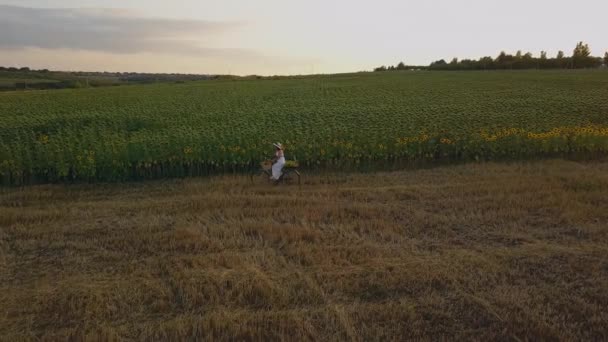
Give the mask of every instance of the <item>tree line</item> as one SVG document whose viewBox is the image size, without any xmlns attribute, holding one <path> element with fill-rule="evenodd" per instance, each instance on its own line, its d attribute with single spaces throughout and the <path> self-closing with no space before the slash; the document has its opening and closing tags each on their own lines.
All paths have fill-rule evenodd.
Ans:
<svg viewBox="0 0 608 342">
<path fill-rule="evenodd" d="M 404 70 L 416 70 L 420 69 L 421 70 L 425 70 L 429 68 L 430 67 L 422 66 L 411 66 L 405 65 L 402 61 L 395 66 L 381 66 L 374 69 L 374 71 L 379 72 L 383 71 Z"/>
<path fill-rule="evenodd" d="M 489 56 L 481 57 L 479 60 L 469 59 L 458 60 L 458 58 L 454 58 L 449 62 L 443 59 L 431 63 L 428 67 L 416 66 L 407 66 L 402 62 L 395 66 L 382 66 L 374 69 L 374 71 L 409 70 L 415 69 L 434 70 L 501 70 L 524 69 L 569 69 L 598 68 L 604 66 L 608 66 L 608 52 L 605 53 L 603 57 L 595 57 L 591 55 L 591 51 L 588 45 L 580 41 L 574 49 L 571 56 L 566 56 L 563 51 L 559 51 L 557 55 L 552 58 L 548 57 L 546 51 L 542 51 L 538 57 L 533 56 L 530 52 L 523 53 L 519 50 L 514 56 L 503 51 L 495 58 Z"/>
<path fill-rule="evenodd" d="M 0 91 L 31 90 L 80 88 L 114 86 L 132 84 L 140 84 L 164 82 L 167 83 L 181 83 L 189 81 L 212 80 L 216 77 L 211 75 L 179 74 L 175 73 L 171 74 L 161 73 L 156 74 L 150 73 L 122 72 L 94 72 L 72 71 L 51 71 L 47 69 L 34 70 L 28 67 L 6 67 L 0 66 Z"/>
</svg>

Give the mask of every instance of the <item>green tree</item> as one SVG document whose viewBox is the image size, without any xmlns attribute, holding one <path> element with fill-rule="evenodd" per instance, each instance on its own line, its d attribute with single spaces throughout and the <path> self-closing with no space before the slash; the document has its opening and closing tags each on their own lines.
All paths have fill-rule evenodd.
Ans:
<svg viewBox="0 0 608 342">
<path fill-rule="evenodd" d="M 402 62 L 401 62 L 397 65 L 396 69 L 399 70 L 404 70 L 406 69 L 406 65 Z"/>
<path fill-rule="evenodd" d="M 447 65 L 446 61 L 443 59 L 436 61 L 431 63 L 430 68 L 431 69 L 436 69 L 440 70 L 442 69 L 446 69 L 446 65 Z"/>
<path fill-rule="evenodd" d="M 482 58 L 479 61 L 480 68 L 485 70 L 486 69 L 492 68 L 493 64 L 493 60 L 492 57 L 487 56 Z"/>
<path fill-rule="evenodd" d="M 572 60 L 572 68 L 582 68 L 590 66 L 592 64 L 591 57 L 590 58 L 591 53 L 588 44 L 584 44 L 581 40 L 577 45 L 573 51 Z"/>
<path fill-rule="evenodd" d="M 566 61 L 564 52 L 560 50 L 557 55 L 554 64 L 554 66 L 558 68 L 565 68 L 567 65 L 567 61 Z"/>
<path fill-rule="evenodd" d="M 589 57 L 591 53 L 590 54 L 590 50 L 588 44 L 584 44 L 582 41 L 578 43 L 573 52 L 573 57 Z"/>
<path fill-rule="evenodd" d="M 541 69 L 545 68 L 550 67 L 549 62 L 547 56 L 547 52 L 545 51 L 541 51 L 540 56 L 540 57 L 537 62 L 538 68 L 542 68 Z"/>
<path fill-rule="evenodd" d="M 532 68 L 533 68 L 537 65 L 534 63 L 534 59 L 533 56 L 531 52 L 528 52 L 524 54 L 522 58 L 522 62 L 521 67 L 525 69 Z"/>
<path fill-rule="evenodd" d="M 514 58 L 512 55 L 506 54 L 503 50 L 496 59 L 496 64 L 499 69 L 504 69 L 513 68 Z"/>
<path fill-rule="evenodd" d="M 519 69 L 524 68 L 523 54 L 521 50 L 518 50 L 515 55 L 513 65 L 512 67 L 515 69 Z"/>
<path fill-rule="evenodd" d="M 606 52 L 605 53 L 603 60 L 605 66 L 608 66 L 608 51 Z"/>
</svg>

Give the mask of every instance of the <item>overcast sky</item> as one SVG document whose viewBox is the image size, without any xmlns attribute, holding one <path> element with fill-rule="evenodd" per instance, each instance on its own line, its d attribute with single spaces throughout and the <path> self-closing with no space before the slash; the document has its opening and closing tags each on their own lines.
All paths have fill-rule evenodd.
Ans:
<svg viewBox="0 0 608 342">
<path fill-rule="evenodd" d="M 502 50 L 513 53 L 519 49 L 538 55 L 542 49 L 552 55 L 563 49 L 568 56 L 578 41 L 588 42 L 594 55 L 602 55 L 608 48 L 606 17 L 608 10 L 608 0 L 580 0 L 576 2 L 559 0 L 514 0 L 508 1 L 486 0 L 418 0 L 414 1 L 396 0 L 213 0 L 0 0 L 0 65 L 69 70 L 248 74 L 296 74 L 342 72 L 368 70 L 383 64 L 395 64 L 402 60 L 408 64 L 426 64 L 441 58 L 476 58 L 487 55 L 496 56 Z"/>
</svg>

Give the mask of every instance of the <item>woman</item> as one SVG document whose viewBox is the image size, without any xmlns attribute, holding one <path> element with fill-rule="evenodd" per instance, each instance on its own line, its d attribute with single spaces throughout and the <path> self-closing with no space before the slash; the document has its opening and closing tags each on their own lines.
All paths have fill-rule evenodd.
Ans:
<svg viewBox="0 0 608 342">
<path fill-rule="evenodd" d="M 283 146 L 279 143 L 272 144 L 275 148 L 275 157 L 271 160 L 273 161 L 272 170 L 272 174 L 271 179 L 276 181 L 279 180 L 280 176 L 281 176 L 282 170 L 285 164 L 285 159 L 283 150 Z"/>
</svg>

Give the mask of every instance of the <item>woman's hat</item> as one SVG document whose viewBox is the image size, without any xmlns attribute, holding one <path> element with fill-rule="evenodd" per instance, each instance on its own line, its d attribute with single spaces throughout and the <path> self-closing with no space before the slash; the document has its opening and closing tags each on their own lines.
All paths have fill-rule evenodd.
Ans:
<svg viewBox="0 0 608 342">
<path fill-rule="evenodd" d="M 282 150 L 283 148 L 282 144 L 280 143 L 273 143 L 273 146 L 277 148 Z"/>
</svg>

